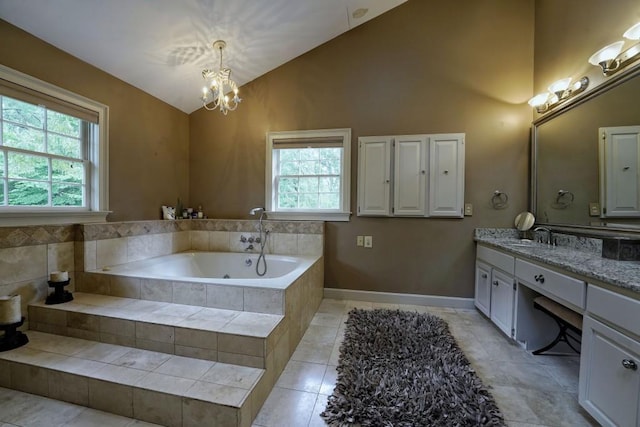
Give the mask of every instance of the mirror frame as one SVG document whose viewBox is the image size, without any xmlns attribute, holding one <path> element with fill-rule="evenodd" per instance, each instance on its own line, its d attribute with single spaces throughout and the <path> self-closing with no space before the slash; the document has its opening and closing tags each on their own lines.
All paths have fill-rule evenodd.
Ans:
<svg viewBox="0 0 640 427">
<path fill-rule="evenodd" d="M 640 60 L 637 63 L 623 70 L 604 80 L 592 89 L 585 92 L 571 99 L 533 121 L 531 131 L 530 174 L 530 202 L 529 211 L 532 212 L 536 219 L 536 225 L 542 225 L 553 228 L 557 230 L 564 230 L 570 233 L 597 236 L 625 233 L 640 233 L 640 226 L 632 228 L 600 226 L 595 226 L 575 224 L 568 224 L 546 223 L 538 222 L 539 216 L 537 210 L 537 175 L 538 127 L 584 103 L 636 77 L 640 76 Z M 602 219 L 604 223 L 607 219 Z"/>
</svg>

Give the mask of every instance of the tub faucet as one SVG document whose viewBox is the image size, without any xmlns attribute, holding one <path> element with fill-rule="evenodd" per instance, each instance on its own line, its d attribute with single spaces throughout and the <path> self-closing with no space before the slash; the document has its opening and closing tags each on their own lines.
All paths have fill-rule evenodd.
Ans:
<svg viewBox="0 0 640 427">
<path fill-rule="evenodd" d="M 541 227 L 536 227 L 534 230 L 534 232 L 541 231 L 546 233 L 546 241 L 542 241 L 542 239 L 540 239 L 540 243 L 545 243 L 551 245 L 552 243 L 552 232 L 549 228 L 543 227 L 539 226 Z"/>
<path fill-rule="evenodd" d="M 250 244 L 245 248 L 245 252 L 249 251 L 254 249 L 254 246 L 251 244 Z"/>
</svg>

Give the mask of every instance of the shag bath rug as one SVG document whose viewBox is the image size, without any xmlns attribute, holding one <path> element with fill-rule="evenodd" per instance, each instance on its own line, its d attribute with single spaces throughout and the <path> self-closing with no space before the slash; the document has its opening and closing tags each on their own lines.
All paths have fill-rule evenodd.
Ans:
<svg viewBox="0 0 640 427">
<path fill-rule="evenodd" d="M 385 309 L 367 310 L 355 309 L 350 312 L 347 320 L 344 340 L 340 348 L 337 383 L 333 393 L 329 398 L 327 406 L 321 416 L 331 426 L 419 427 L 417 426 L 506 426 L 503 418 L 493 398 L 483 385 L 451 334 L 445 321 L 434 315 Z"/>
</svg>

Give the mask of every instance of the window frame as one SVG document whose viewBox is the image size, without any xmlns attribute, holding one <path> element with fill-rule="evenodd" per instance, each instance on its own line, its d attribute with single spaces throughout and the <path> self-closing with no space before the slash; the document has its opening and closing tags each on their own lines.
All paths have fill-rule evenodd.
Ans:
<svg viewBox="0 0 640 427">
<path fill-rule="evenodd" d="M 289 131 L 267 132 L 266 137 L 265 197 L 267 215 L 272 219 L 295 220 L 349 221 L 351 213 L 350 208 L 351 154 L 351 129 L 346 127 L 341 129 L 329 129 L 298 131 Z M 274 142 L 277 147 L 277 140 L 294 140 L 301 142 L 307 140 L 315 146 L 321 147 L 322 139 L 342 140 L 341 170 L 340 177 L 341 181 L 340 204 L 339 209 L 298 209 L 276 210 L 277 204 L 275 199 L 276 193 L 273 183 L 278 175 L 278 164 L 274 158 L 275 153 Z"/>
<path fill-rule="evenodd" d="M 109 107 L 105 105 L 15 70 L 0 64 L 0 79 L 16 84 L 40 93 L 78 106 L 94 112 L 98 115 L 98 126 L 88 126 L 87 160 L 90 166 L 86 172 L 86 196 L 87 206 L 80 208 L 76 207 L 0 206 L 0 226 L 11 226 L 86 223 L 106 221 L 106 217 L 110 212 L 108 208 L 108 149 Z"/>
</svg>

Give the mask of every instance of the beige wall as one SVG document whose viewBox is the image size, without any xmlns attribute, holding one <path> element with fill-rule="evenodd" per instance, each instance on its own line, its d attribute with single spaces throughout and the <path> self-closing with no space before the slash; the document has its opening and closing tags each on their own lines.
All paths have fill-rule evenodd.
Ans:
<svg viewBox="0 0 640 427">
<path fill-rule="evenodd" d="M 110 221 L 149 219 L 159 219 L 161 204 L 175 204 L 178 196 L 186 198 L 188 193 L 189 129 L 188 115 L 102 71 L 65 53 L 0 19 L 0 63 L 17 70 L 110 106 L 109 149 L 110 160 L 109 180 L 110 192 Z"/>
<path fill-rule="evenodd" d="M 449 132 L 466 132 L 466 201 L 474 204 L 474 216 L 463 219 L 359 218 L 354 215 L 349 223 L 327 223 L 325 245 L 325 286 L 338 288 L 468 297 L 473 297 L 474 243 L 472 237 L 475 227 L 510 227 L 517 212 L 527 209 L 529 130 L 532 113 L 526 102 L 532 95 L 534 0 L 463 0 L 452 3 L 413 0 L 329 42 L 242 87 L 244 101 L 238 109 L 225 117 L 219 113 L 199 110 L 190 116 L 190 202 L 202 205 L 211 218 L 248 218 L 249 208 L 264 204 L 265 131 L 351 127 L 353 136 L 351 211 L 356 212 L 357 136 Z M 490 198 L 496 189 L 509 193 L 509 208 L 502 210 L 491 209 Z M 374 249 L 357 248 L 355 236 L 373 235 Z"/>
</svg>

